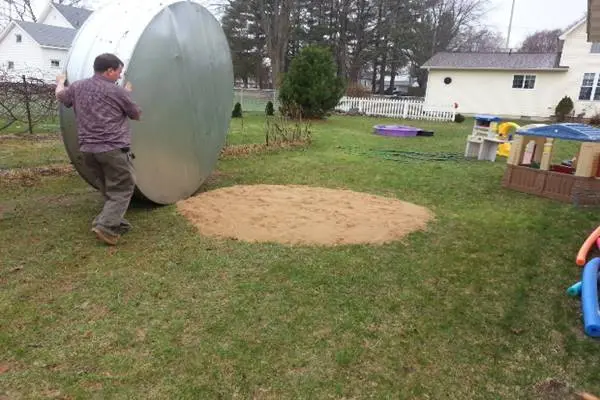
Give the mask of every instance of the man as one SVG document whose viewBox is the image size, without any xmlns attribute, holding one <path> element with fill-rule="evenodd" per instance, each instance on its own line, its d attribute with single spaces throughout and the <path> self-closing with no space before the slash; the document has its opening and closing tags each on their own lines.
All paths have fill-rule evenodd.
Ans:
<svg viewBox="0 0 600 400">
<path fill-rule="evenodd" d="M 135 177 L 130 157 L 131 133 L 128 119 L 140 121 L 141 109 L 130 97 L 131 86 L 128 82 L 124 88 L 115 84 L 121 77 L 124 64 L 116 55 L 107 53 L 99 55 L 94 62 L 94 77 L 74 82 L 65 88 L 65 76 L 57 76 L 56 99 L 67 107 L 73 107 L 76 117 L 79 144 L 85 165 L 96 176 L 96 183 L 105 200 L 102 212 L 93 220 L 92 229 L 98 239 L 110 245 L 116 245 L 122 233 L 126 232 L 131 226 L 124 218 L 135 188 Z"/>
</svg>

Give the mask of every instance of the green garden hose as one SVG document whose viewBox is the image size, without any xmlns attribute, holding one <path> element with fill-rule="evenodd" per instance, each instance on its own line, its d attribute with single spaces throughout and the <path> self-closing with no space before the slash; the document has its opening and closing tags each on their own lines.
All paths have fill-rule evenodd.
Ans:
<svg viewBox="0 0 600 400">
<path fill-rule="evenodd" d="M 459 153 L 445 152 L 434 152 L 430 153 L 426 152 L 378 149 L 371 149 L 367 151 L 362 151 L 356 148 L 346 148 L 347 151 L 352 154 L 369 156 L 381 158 L 386 160 L 402 162 L 421 161 L 464 161 L 466 160 L 463 154 Z"/>
</svg>

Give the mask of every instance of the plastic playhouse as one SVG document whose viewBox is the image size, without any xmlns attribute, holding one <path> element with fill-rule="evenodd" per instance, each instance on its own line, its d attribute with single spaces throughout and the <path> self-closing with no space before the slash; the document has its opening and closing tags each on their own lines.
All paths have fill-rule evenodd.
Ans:
<svg viewBox="0 0 600 400">
<path fill-rule="evenodd" d="M 600 311 L 598 293 L 598 281 L 600 265 L 600 258 L 596 257 L 588 261 L 587 260 L 588 253 L 594 245 L 600 247 L 600 227 L 598 227 L 587 238 L 582 245 L 576 257 L 576 264 L 582 267 L 581 280 L 567 289 L 567 294 L 572 297 L 581 296 L 581 306 L 583 318 L 584 332 L 591 337 L 600 337 Z"/>
<path fill-rule="evenodd" d="M 570 203 L 577 205 L 600 205 L 600 170 L 599 166 L 600 152 L 600 130 L 584 124 L 565 123 L 549 125 L 533 125 L 521 128 L 517 130 L 511 149 L 502 183 L 504 187 L 519 191 Z M 582 142 L 576 162 L 572 165 L 566 164 L 551 164 L 556 139 Z"/>
<path fill-rule="evenodd" d="M 500 117 L 492 115 L 476 115 L 472 133 L 467 138 L 465 153 L 465 158 L 476 158 L 480 160 L 495 161 L 496 156 L 501 156 L 508 157 L 510 151 L 513 135 L 520 126 L 513 122 L 507 122 L 501 123 L 502 119 Z"/>
</svg>

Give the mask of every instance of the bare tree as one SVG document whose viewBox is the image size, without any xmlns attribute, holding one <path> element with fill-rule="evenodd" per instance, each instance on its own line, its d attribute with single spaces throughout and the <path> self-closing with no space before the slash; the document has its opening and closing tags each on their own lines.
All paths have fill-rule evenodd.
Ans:
<svg viewBox="0 0 600 400">
<path fill-rule="evenodd" d="M 258 20 L 265 34 L 267 41 L 267 47 L 271 65 L 273 86 L 277 88 L 280 84 L 280 76 L 284 71 L 288 48 L 291 28 L 291 12 L 296 9 L 297 0 L 257 0 Z"/>
<path fill-rule="evenodd" d="M 453 44 L 460 35 L 478 25 L 485 11 L 487 0 L 425 0 L 421 4 L 416 20 L 417 22 L 412 42 L 407 48 L 407 55 L 411 61 L 413 74 L 416 78 L 421 88 L 425 87 L 427 80 L 427 72 L 420 69 L 421 65 L 436 53 L 440 51 L 453 50 Z"/>
<path fill-rule="evenodd" d="M 6 70 L 0 70 L 0 131 L 5 129 L 14 124 L 25 125 L 29 133 L 33 133 L 35 126 L 57 116 L 56 115 L 57 106 L 54 95 L 55 86 L 47 83 L 42 77 L 43 71 L 28 71 L 27 74 L 20 75 Z"/>
<path fill-rule="evenodd" d="M 456 37 L 451 46 L 451 50 L 465 52 L 498 52 L 504 50 L 505 39 L 501 33 L 487 28 L 469 27 L 462 32 Z"/>
<path fill-rule="evenodd" d="M 0 29 L 10 22 L 14 20 L 37 22 L 39 17 L 36 13 L 31 0 L 0 0 Z M 72 5 L 80 5 L 83 0 L 56 0 L 55 2 L 59 4 Z"/>
<path fill-rule="evenodd" d="M 549 53 L 558 51 L 559 37 L 563 31 L 559 29 L 547 30 L 538 31 L 526 37 L 519 51 L 521 52 L 538 53 Z"/>
</svg>

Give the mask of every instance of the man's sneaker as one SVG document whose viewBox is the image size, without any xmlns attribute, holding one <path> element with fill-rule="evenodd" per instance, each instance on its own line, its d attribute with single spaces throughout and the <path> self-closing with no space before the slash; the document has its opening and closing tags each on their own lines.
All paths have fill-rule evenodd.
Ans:
<svg viewBox="0 0 600 400">
<path fill-rule="evenodd" d="M 127 233 L 134 228 L 133 227 L 126 219 L 123 219 L 120 224 L 119 227 L 116 228 L 116 232 L 120 235 Z M 98 226 L 98 223 L 95 219 L 92 223 L 92 227 L 95 228 Z"/>
<path fill-rule="evenodd" d="M 102 241 L 109 245 L 113 245 L 112 246 L 116 245 L 119 239 L 120 235 L 108 232 L 104 229 L 99 226 L 97 226 L 92 228 L 92 230 L 96 235 L 97 238 Z"/>
<path fill-rule="evenodd" d="M 119 229 L 119 233 L 122 234 L 129 232 L 133 227 L 132 226 L 127 220 L 123 219 L 120 224 Z"/>
</svg>

